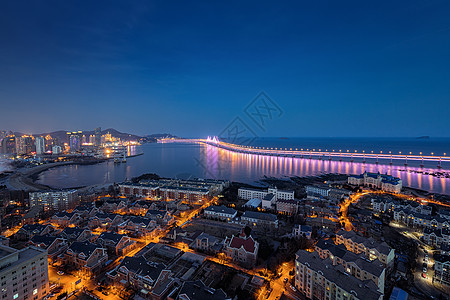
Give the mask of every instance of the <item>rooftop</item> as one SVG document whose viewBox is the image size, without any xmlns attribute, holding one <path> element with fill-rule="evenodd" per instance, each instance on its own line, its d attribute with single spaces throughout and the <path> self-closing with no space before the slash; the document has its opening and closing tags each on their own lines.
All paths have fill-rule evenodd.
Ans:
<svg viewBox="0 0 450 300">
<path fill-rule="evenodd" d="M 232 208 L 229 208 L 223 205 L 219 206 L 210 206 L 206 208 L 205 207 L 205 211 L 219 213 L 223 213 L 233 215 L 236 213 L 236 210 Z"/>
</svg>

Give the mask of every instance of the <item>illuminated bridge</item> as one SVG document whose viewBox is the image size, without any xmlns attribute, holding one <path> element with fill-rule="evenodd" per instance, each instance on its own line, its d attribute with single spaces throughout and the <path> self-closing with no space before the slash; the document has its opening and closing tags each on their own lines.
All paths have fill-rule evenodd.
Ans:
<svg viewBox="0 0 450 300">
<path fill-rule="evenodd" d="M 325 160 L 348 160 L 352 162 L 356 159 L 363 162 L 369 160 L 378 164 L 379 161 L 388 162 L 392 165 L 394 161 L 406 164 L 410 161 L 418 161 L 422 167 L 425 162 L 433 162 L 437 163 L 437 167 L 441 168 L 441 164 L 450 162 L 450 158 L 444 152 L 442 156 L 432 154 L 430 155 L 420 154 L 404 153 L 400 152 L 395 154 L 390 151 L 386 153 L 382 152 L 376 153 L 373 151 L 359 151 L 361 152 L 346 150 L 334 150 L 310 149 L 267 147 L 262 147 L 248 146 L 228 143 L 220 141 L 217 137 L 209 137 L 206 139 L 161 139 L 157 141 L 160 143 L 192 143 L 205 144 L 228 150 L 233 152 L 258 155 L 282 157 L 303 158 Z"/>
</svg>

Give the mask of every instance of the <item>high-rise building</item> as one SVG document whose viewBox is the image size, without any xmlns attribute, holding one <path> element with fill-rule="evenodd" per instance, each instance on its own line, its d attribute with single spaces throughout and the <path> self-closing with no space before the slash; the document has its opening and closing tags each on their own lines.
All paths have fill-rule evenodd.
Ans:
<svg viewBox="0 0 450 300">
<path fill-rule="evenodd" d="M 44 137 L 40 136 L 38 137 L 36 137 L 35 140 L 36 154 L 40 155 L 45 153 L 45 141 Z"/>
<path fill-rule="evenodd" d="M 1 150 L 3 154 L 12 154 L 16 153 L 16 140 L 15 136 L 8 136 L 4 138 L 1 143 Z"/>
<path fill-rule="evenodd" d="M 16 153 L 19 155 L 25 154 L 29 154 L 35 150 L 34 142 L 34 138 L 31 136 L 23 135 L 25 136 L 17 137 L 16 138 Z"/>
<path fill-rule="evenodd" d="M 97 127 L 96 129 L 95 127 L 95 146 L 100 146 L 101 144 L 101 127 Z"/>
<path fill-rule="evenodd" d="M 70 149 L 71 152 L 75 152 L 81 150 L 82 140 L 82 131 L 77 131 L 79 132 L 68 132 L 69 145 Z"/>
<path fill-rule="evenodd" d="M 96 145 L 95 135 L 90 135 L 89 138 L 89 143 L 93 145 Z"/>
<path fill-rule="evenodd" d="M 59 190 L 51 191 L 33 192 L 29 194 L 30 200 L 30 206 L 32 207 L 36 205 L 43 205 L 45 208 L 57 210 L 61 211 L 73 208 L 78 204 L 79 198 L 77 190 Z"/>
<path fill-rule="evenodd" d="M 36 247 L 29 247 L 19 250 L 2 245 L 0 245 L 0 299 L 10 299 L 21 300 L 26 299 L 33 300 L 42 299 L 48 294 L 49 290 L 47 251 Z"/>
<path fill-rule="evenodd" d="M 52 149 L 53 144 L 53 140 L 52 136 L 48 135 L 46 135 L 45 138 L 45 151 L 51 151 Z"/>
</svg>

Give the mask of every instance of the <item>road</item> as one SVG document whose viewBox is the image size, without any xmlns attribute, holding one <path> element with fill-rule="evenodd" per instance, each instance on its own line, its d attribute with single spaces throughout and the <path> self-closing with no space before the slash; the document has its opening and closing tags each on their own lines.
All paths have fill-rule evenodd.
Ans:
<svg viewBox="0 0 450 300">
<path fill-rule="evenodd" d="M 401 234 L 406 237 L 415 240 L 418 246 L 418 255 L 416 260 L 417 266 L 414 272 L 414 284 L 418 290 L 420 290 L 426 297 L 431 298 L 430 295 L 438 299 L 440 294 L 442 293 L 445 295 L 446 292 L 440 288 L 437 284 L 434 284 L 432 279 L 434 274 L 433 267 L 434 264 L 433 255 L 432 256 L 434 250 L 429 246 L 423 242 L 419 238 L 420 234 L 419 234 L 410 228 L 393 222 L 389 225 L 399 229 Z M 426 278 L 423 277 L 423 266 L 424 262 L 427 266 Z M 425 263 L 425 257 L 426 253 L 428 255 L 428 259 Z M 450 293 L 449 295 L 447 291 L 447 297 L 450 297 Z"/>
<path fill-rule="evenodd" d="M 354 227 L 348 217 L 348 209 L 351 203 L 357 203 L 360 198 L 365 195 L 369 194 L 371 192 L 365 191 L 362 192 L 358 193 L 351 195 L 350 195 L 349 199 L 348 199 L 342 203 L 339 204 L 340 208 L 339 210 L 341 214 L 340 219 L 341 222 L 344 222 L 345 226 L 344 226 L 346 231 L 352 231 Z"/>
</svg>

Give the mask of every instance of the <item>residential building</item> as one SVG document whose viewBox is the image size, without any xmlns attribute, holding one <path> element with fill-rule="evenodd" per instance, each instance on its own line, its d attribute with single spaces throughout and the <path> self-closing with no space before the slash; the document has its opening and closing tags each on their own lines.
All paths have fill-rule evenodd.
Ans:
<svg viewBox="0 0 450 300">
<path fill-rule="evenodd" d="M 312 231 L 312 227 L 307 225 L 303 225 L 295 224 L 293 230 L 293 236 L 296 238 L 302 238 L 311 239 Z"/>
<path fill-rule="evenodd" d="M 36 223 L 38 224 L 26 224 L 21 227 L 16 233 L 15 235 L 17 239 L 26 240 L 27 240 L 31 238 L 35 235 L 43 235 L 51 233 L 54 231 L 54 227 L 51 225 L 47 225 Z"/>
<path fill-rule="evenodd" d="M 433 258 L 434 258 L 435 263 L 434 268 L 434 274 L 433 279 L 438 282 L 444 285 L 449 286 L 450 286 L 450 255 L 435 254 Z"/>
<path fill-rule="evenodd" d="M 185 281 L 182 286 L 176 298 L 178 300 L 200 300 L 204 299 L 215 300 L 223 300 L 232 299 L 227 297 L 226 293 L 221 289 L 214 289 L 205 285 L 200 279 L 195 281 Z"/>
<path fill-rule="evenodd" d="M 388 245 L 388 244 L 384 242 L 378 243 L 372 238 L 366 238 L 358 235 L 353 231 L 346 231 L 342 229 L 336 233 L 336 244 L 344 244 L 347 249 L 348 250 L 356 254 L 362 253 L 371 260 L 377 259 L 381 262 L 386 266 L 392 266 L 394 262 L 395 256 L 395 250 Z"/>
<path fill-rule="evenodd" d="M 213 206 L 213 205 L 204 209 L 204 216 L 207 218 L 223 220 L 230 221 L 236 217 L 237 216 L 237 212 L 234 208 L 229 208 L 223 205 L 219 206 Z"/>
<path fill-rule="evenodd" d="M 75 207 L 79 203 L 79 198 L 77 190 L 73 189 L 71 190 L 56 190 L 50 191 L 32 192 L 29 194 L 30 198 L 30 206 L 39 205 L 43 205 L 45 209 L 52 209 L 60 211 L 71 209 Z"/>
<path fill-rule="evenodd" d="M 378 291 L 384 294 L 385 272 L 385 266 L 380 261 L 376 260 L 371 261 L 363 256 L 360 256 L 349 251 L 346 248 L 343 244 L 336 245 L 330 240 L 321 240 L 315 244 L 315 249 L 320 257 L 324 259 L 330 258 L 334 265 L 342 265 L 348 273 L 363 281 L 370 280 L 374 282 L 378 287 Z"/>
<path fill-rule="evenodd" d="M 272 228 L 278 228 L 278 221 L 277 216 L 269 213 L 256 212 L 252 211 L 245 211 L 241 217 L 241 222 L 242 222 L 248 225 L 255 226 L 264 226 Z"/>
<path fill-rule="evenodd" d="M 286 199 L 281 199 L 277 201 L 276 202 L 276 212 L 280 214 L 293 215 L 298 213 L 299 200 L 295 199 L 291 199 L 285 200 Z"/>
<path fill-rule="evenodd" d="M 135 248 L 137 243 L 129 237 L 125 235 L 118 234 L 113 232 L 102 232 L 96 241 L 98 243 L 112 253 L 118 256 L 122 256 L 127 254 Z"/>
<path fill-rule="evenodd" d="M 348 184 L 352 185 L 361 186 L 367 186 L 365 187 L 380 189 L 384 191 L 395 193 L 400 193 L 402 188 L 402 181 L 400 178 L 385 174 L 364 172 L 363 174 L 357 175 L 350 175 L 348 178 Z"/>
<path fill-rule="evenodd" d="M 437 229 L 446 228 L 450 228 L 450 221 L 444 218 L 437 216 L 432 216 L 419 213 L 407 209 L 398 210 L 394 211 L 394 217 L 393 217 L 395 221 L 403 223 L 410 227 L 424 227 Z"/>
<path fill-rule="evenodd" d="M 87 229 L 75 227 L 66 227 L 61 231 L 60 236 L 69 241 L 75 241 L 82 242 L 86 241 L 90 239 L 92 235 L 91 231 Z"/>
<path fill-rule="evenodd" d="M 56 224 L 57 226 L 64 227 L 71 225 L 76 225 L 80 223 L 83 219 L 81 215 L 77 213 L 73 212 L 69 213 L 69 212 L 62 211 L 64 212 L 59 212 L 51 217 L 51 220 L 52 224 Z"/>
<path fill-rule="evenodd" d="M 242 199 L 248 200 L 256 198 L 259 199 L 264 199 L 266 195 L 271 194 L 275 195 L 275 200 L 279 200 L 283 199 L 286 200 L 290 199 L 294 199 L 294 191 L 286 190 L 279 190 L 275 187 L 272 187 L 267 189 L 267 191 L 251 188 L 239 188 L 238 191 L 238 197 Z"/>
<path fill-rule="evenodd" d="M 128 217 L 128 219 L 122 223 L 118 225 L 118 232 L 122 234 L 131 234 L 136 236 L 149 238 L 157 234 L 160 230 L 160 226 L 153 220 L 146 218 L 135 216 L 131 216 L 133 217 Z"/>
<path fill-rule="evenodd" d="M 47 251 L 43 249 L 32 246 L 19 250 L 5 246 L 0 245 L 0 299 L 12 299 L 21 300 L 30 299 L 34 300 L 43 299 L 49 292 L 49 285 L 47 255 Z"/>
<path fill-rule="evenodd" d="M 173 216 L 167 211 L 163 210 L 157 210 L 152 209 L 148 210 L 145 216 L 146 217 L 156 221 L 159 224 L 163 226 L 169 226 L 175 222 L 175 220 Z"/>
<path fill-rule="evenodd" d="M 276 204 L 277 198 L 276 200 L 276 195 L 272 193 L 267 193 L 261 200 L 261 208 L 265 210 L 273 210 L 276 208 Z M 252 199 L 256 199 L 258 198 L 254 198 Z"/>
<path fill-rule="evenodd" d="M 222 246 L 221 244 L 220 246 L 220 239 L 214 236 L 210 235 L 206 233 L 201 233 L 200 235 L 195 238 L 195 240 L 191 243 L 190 247 L 195 249 L 198 250 L 211 253 L 215 253 L 221 250 Z"/>
<path fill-rule="evenodd" d="M 423 232 L 423 236 L 422 238 L 425 243 L 431 246 L 442 248 L 442 246 L 450 246 L 450 230 L 447 228 L 443 228 L 439 229 L 435 228 L 424 228 Z"/>
<path fill-rule="evenodd" d="M 73 242 L 66 251 L 64 255 L 64 263 L 85 274 L 85 275 L 90 276 L 97 274 L 105 264 L 108 259 L 107 250 L 100 245 L 86 242 Z"/>
<path fill-rule="evenodd" d="M 332 187 L 328 185 L 324 184 L 320 184 L 322 185 L 309 185 L 305 187 L 308 199 L 309 198 L 315 199 L 320 198 L 324 198 L 329 196 L 329 192 L 331 191 Z"/>
<path fill-rule="evenodd" d="M 309 299 L 326 300 L 339 300 L 343 299 L 354 300 L 383 300 L 383 294 L 377 291 L 377 287 L 372 281 L 368 280 L 363 281 L 349 275 L 346 269 L 340 265 L 336 265 L 329 259 L 322 260 L 317 253 L 311 253 L 304 250 L 300 250 L 296 253 L 295 270 L 295 287 Z"/>
<path fill-rule="evenodd" d="M 50 235 L 36 235 L 31 238 L 29 243 L 34 246 L 42 249 L 47 250 L 48 255 L 48 259 L 50 263 L 56 261 L 58 255 L 62 254 L 66 250 L 68 246 L 67 240 L 63 238 L 55 236 Z"/>
<path fill-rule="evenodd" d="M 149 293 L 156 282 L 162 271 L 167 268 L 162 264 L 148 261 L 142 256 L 136 256 L 130 257 L 126 256 L 122 261 L 120 265 L 114 270 L 106 275 L 115 285 L 130 286 L 141 294 L 146 295 Z"/>
<path fill-rule="evenodd" d="M 244 266 L 249 267 L 253 267 L 256 263 L 259 246 L 259 243 L 255 241 L 251 235 L 246 235 L 242 229 L 241 234 L 237 236 L 227 237 L 224 243 L 224 253 L 230 258 L 234 261 Z"/>
<path fill-rule="evenodd" d="M 99 228 L 107 230 L 119 225 L 120 224 L 124 221 L 124 216 L 123 216 L 119 214 L 115 214 L 98 212 L 91 217 L 90 216 L 89 224 L 88 224 L 90 228 Z"/>
</svg>

